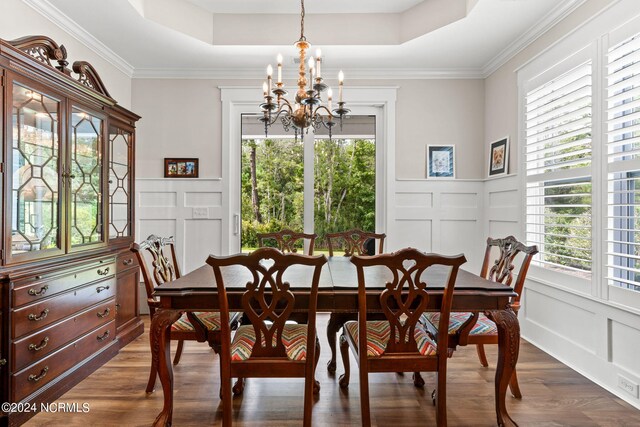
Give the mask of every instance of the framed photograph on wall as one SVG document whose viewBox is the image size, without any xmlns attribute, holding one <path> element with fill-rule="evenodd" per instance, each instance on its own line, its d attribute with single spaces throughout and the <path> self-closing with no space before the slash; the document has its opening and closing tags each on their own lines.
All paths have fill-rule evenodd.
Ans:
<svg viewBox="0 0 640 427">
<path fill-rule="evenodd" d="M 455 145 L 427 145 L 427 178 L 455 178 Z"/>
<path fill-rule="evenodd" d="M 164 158 L 164 178 L 197 178 L 199 173 L 199 158 Z"/>
<path fill-rule="evenodd" d="M 490 146 L 489 169 L 489 176 L 503 175 L 508 173 L 509 151 L 509 138 L 506 137 L 494 142 Z"/>
</svg>

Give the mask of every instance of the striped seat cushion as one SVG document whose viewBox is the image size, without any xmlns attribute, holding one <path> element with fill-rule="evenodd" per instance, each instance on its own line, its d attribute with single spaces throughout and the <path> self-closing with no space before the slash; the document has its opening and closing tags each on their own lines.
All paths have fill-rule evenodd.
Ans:
<svg viewBox="0 0 640 427">
<path fill-rule="evenodd" d="M 480 313 L 478 319 L 469 335 L 497 335 L 497 328 L 494 322 L 487 318 L 484 314 Z M 449 334 L 455 334 L 456 332 L 461 326 L 471 315 L 471 313 L 465 312 L 452 312 L 450 315 L 449 330 Z M 439 312 L 427 312 L 423 314 L 422 320 L 427 320 L 437 328 L 439 324 L 440 314 Z"/>
<path fill-rule="evenodd" d="M 282 341 L 285 347 L 288 358 L 292 360 L 301 361 L 306 359 L 307 345 L 307 324 L 285 324 L 282 336 Z M 233 338 L 231 345 L 231 361 L 241 361 L 249 359 L 254 345 L 256 341 L 255 332 L 252 325 L 242 325 L 237 330 Z"/>
<path fill-rule="evenodd" d="M 390 335 L 390 325 L 388 321 L 384 320 L 378 321 L 367 321 L 367 356 L 379 356 L 383 354 L 386 348 Z M 422 328 L 417 325 L 414 331 L 414 336 L 417 344 L 418 350 L 422 355 L 431 356 L 437 354 L 437 343 L 430 338 Z M 357 346 L 358 340 L 358 321 L 350 321 L 345 323 L 344 327 L 345 332 L 349 333 L 353 340 Z"/>
<path fill-rule="evenodd" d="M 216 312 L 194 312 L 197 318 L 205 325 L 207 329 L 212 331 L 220 329 L 221 325 L 220 318 L 220 314 Z M 189 321 L 186 313 L 183 313 L 181 317 L 174 323 L 173 323 L 171 328 L 173 332 L 174 331 L 185 332 L 194 331 L 194 329 L 190 321 Z"/>
</svg>

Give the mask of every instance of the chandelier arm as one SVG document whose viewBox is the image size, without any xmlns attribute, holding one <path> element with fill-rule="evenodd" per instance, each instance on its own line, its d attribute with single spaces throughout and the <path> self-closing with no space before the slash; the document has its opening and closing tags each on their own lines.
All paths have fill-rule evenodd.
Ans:
<svg viewBox="0 0 640 427">
<path fill-rule="evenodd" d="M 281 115 L 289 116 L 291 115 L 293 110 L 291 106 L 287 100 L 284 101 L 286 102 L 282 104 L 276 112 L 270 115 L 269 126 L 275 123 Z"/>
<path fill-rule="evenodd" d="M 317 115 L 320 114 L 320 110 L 323 110 L 327 112 L 329 118 L 333 118 L 335 117 L 331 111 L 325 106 L 324 105 L 320 105 L 318 106 L 317 106 L 313 113 L 313 115 Z"/>
</svg>

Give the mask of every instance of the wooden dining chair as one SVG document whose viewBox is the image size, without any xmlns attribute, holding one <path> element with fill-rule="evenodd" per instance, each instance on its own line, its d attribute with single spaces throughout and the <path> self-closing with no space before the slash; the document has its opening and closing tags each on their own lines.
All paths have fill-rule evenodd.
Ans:
<svg viewBox="0 0 640 427">
<path fill-rule="evenodd" d="M 147 239 L 139 243 L 131 243 L 130 250 L 136 254 L 142 272 L 151 319 L 155 314 L 156 310 L 159 306 L 159 302 L 153 295 L 155 288 L 176 279 L 181 276 L 176 256 L 174 239 L 150 235 Z M 171 327 L 171 340 L 177 340 L 178 344 L 172 364 L 177 365 L 180 360 L 185 340 L 195 340 L 201 342 L 207 342 L 217 354 L 220 350 L 220 313 L 208 312 L 196 312 L 194 313 L 184 313 Z M 153 392 L 157 375 L 156 369 L 152 366 L 146 390 L 147 394 Z M 235 313 L 230 317 L 231 327 L 235 327 L 239 319 L 239 314 Z"/>
<path fill-rule="evenodd" d="M 335 233 L 329 233 L 325 235 L 329 250 L 329 256 L 333 256 L 334 249 L 344 248 L 345 252 L 344 256 L 359 255 L 373 255 L 383 253 L 384 243 L 386 236 L 384 233 L 378 233 L 365 232 L 358 229 L 354 229 L 343 232 Z M 336 350 L 337 334 L 340 328 L 346 321 L 356 319 L 356 314 L 340 313 L 331 313 L 326 333 L 331 355 L 326 367 L 330 373 L 335 373 L 336 369 Z"/>
<path fill-rule="evenodd" d="M 348 231 L 333 233 L 328 233 L 324 236 L 326 237 L 329 250 L 329 256 L 333 256 L 334 249 L 344 248 L 344 256 L 359 255 L 371 255 L 383 253 L 384 243 L 386 236 L 384 233 L 377 233 L 367 232 L 357 229 L 353 229 Z M 369 243 L 371 239 L 378 241 L 378 250 L 375 252 L 371 252 Z"/>
<path fill-rule="evenodd" d="M 275 240 L 276 246 L 281 252 L 286 252 L 297 253 L 298 249 L 297 245 L 300 241 L 309 240 L 307 255 L 313 255 L 315 241 L 318 235 L 314 234 L 296 232 L 289 229 L 284 229 L 277 232 L 267 233 L 257 233 L 258 244 L 261 248 L 267 246 L 264 241 Z"/>
<path fill-rule="evenodd" d="M 349 347 L 353 351 L 359 366 L 362 426 L 370 426 L 368 373 L 383 372 L 397 372 L 432 371 L 437 373 L 437 387 L 432 396 L 436 405 L 436 417 L 438 426 L 446 426 L 446 375 L 448 352 L 448 331 L 444 325 L 434 339 L 417 323 L 428 306 L 430 295 L 423 273 L 431 268 L 448 268 L 447 281 L 436 285 L 444 285 L 444 292 L 441 299 L 440 317 L 445 320 L 449 318 L 455 281 L 460 265 L 467 261 L 463 255 L 450 257 L 434 254 L 427 254 L 412 248 L 406 248 L 392 254 L 385 254 L 368 257 L 354 256 L 350 260 L 357 267 L 358 285 L 358 320 L 345 323 L 340 340 L 341 353 L 345 371 L 340 380 L 340 387 L 348 387 L 350 374 L 349 357 Z M 386 281 L 386 287 L 378 296 L 386 320 L 367 320 L 367 294 L 372 292 L 366 288 L 377 274 L 377 279 Z"/>
<path fill-rule="evenodd" d="M 217 286 L 220 308 L 222 337 L 220 359 L 221 395 L 223 406 L 223 426 L 232 426 L 231 378 L 268 377 L 304 377 L 304 426 L 310 426 L 315 384 L 314 375 L 319 353 L 319 345 L 316 332 L 316 312 L 319 280 L 322 268 L 327 260 L 325 256 L 311 256 L 289 253 L 285 254 L 274 248 L 260 248 L 250 254 L 242 254 L 225 257 L 209 256 L 207 263 L 212 266 Z M 248 281 L 241 299 L 242 308 L 250 324 L 240 326 L 232 339 L 229 324 L 229 310 L 228 295 L 225 283 L 224 268 L 229 266 L 244 267 L 248 273 Z M 296 306 L 296 297 L 290 288 L 296 286 L 298 280 L 310 283 L 309 294 L 307 324 L 293 324 L 286 322 Z M 291 277 L 286 273 L 301 267 L 307 271 L 302 273 L 298 270 Z M 299 274 L 309 273 L 303 279 Z"/>
<path fill-rule="evenodd" d="M 512 299 L 511 307 L 517 315 L 520 305 L 520 301 L 527 273 L 532 259 L 538 252 L 537 246 L 526 246 L 511 235 L 507 237 L 499 239 L 488 238 L 483 262 L 480 275 L 486 279 L 512 286 L 517 296 Z M 458 345 L 476 345 L 477 352 L 481 365 L 487 368 L 488 364 L 484 348 L 485 344 L 498 345 L 498 334 L 496 325 L 482 313 L 453 312 L 449 320 L 449 334 L 458 335 Z M 523 397 L 518 384 L 516 371 L 514 370 L 509 386 L 514 397 L 519 398 Z M 425 313 L 423 320 L 427 320 L 435 328 L 439 328 L 441 318 L 439 313 Z M 515 259 L 519 253 L 523 255 L 517 275 L 514 281 Z M 493 256 L 497 249 L 499 255 L 494 260 Z"/>
</svg>

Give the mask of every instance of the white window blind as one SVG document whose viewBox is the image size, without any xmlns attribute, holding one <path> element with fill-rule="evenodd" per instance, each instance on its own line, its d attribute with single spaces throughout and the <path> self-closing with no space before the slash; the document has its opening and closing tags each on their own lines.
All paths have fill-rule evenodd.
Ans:
<svg viewBox="0 0 640 427">
<path fill-rule="evenodd" d="M 607 247 L 607 281 L 610 286 L 616 286 L 640 292 L 640 33 L 611 47 L 608 52 L 607 63 L 607 119 L 608 189 Z"/>
<path fill-rule="evenodd" d="M 587 61 L 566 72 L 528 91 L 525 98 L 526 162 L 527 187 L 526 192 L 527 215 L 526 226 L 528 244 L 537 244 L 540 252 L 533 262 L 539 266 L 590 278 L 592 257 L 591 206 L 591 166 L 592 62 Z"/>
</svg>

